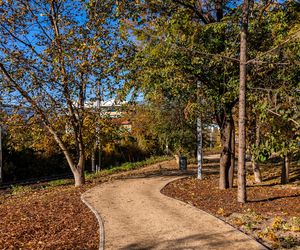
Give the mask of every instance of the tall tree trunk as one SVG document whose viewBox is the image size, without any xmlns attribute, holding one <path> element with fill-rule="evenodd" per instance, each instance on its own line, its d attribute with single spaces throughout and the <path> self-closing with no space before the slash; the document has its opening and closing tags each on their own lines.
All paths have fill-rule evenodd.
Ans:
<svg viewBox="0 0 300 250">
<path fill-rule="evenodd" d="M 290 164 L 289 157 L 287 154 L 284 156 L 283 165 L 282 163 L 281 178 L 281 184 L 287 184 L 289 181 L 289 170 Z"/>
<path fill-rule="evenodd" d="M 102 161 L 102 157 L 101 144 L 99 144 L 98 151 L 98 164 L 96 166 L 96 172 L 97 172 L 101 171 L 102 167 L 102 163 L 101 165 Z"/>
<path fill-rule="evenodd" d="M 246 92 L 247 70 L 247 36 L 248 26 L 249 4 L 249 0 L 244 0 L 241 27 L 240 50 L 240 73 L 239 96 L 239 138 L 238 167 L 238 191 L 237 198 L 238 202 L 244 203 L 247 201 L 246 186 L 246 168 L 245 159 L 246 137 L 246 131 L 245 127 L 246 119 Z"/>
<path fill-rule="evenodd" d="M 232 151 L 231 146 L 231 138 L 233 126 L 233 120 L 232 115 L 231 113 L 225 114 L 224 112 L 222 125 L 220 127 L 222 150 L 220 157 L 220 171 L 219 188 L 221 189 L 225 189 L 229 188 L 229 172 L 231 165 L 231 155 Z"/>
<path fill-rule="evenodd" d="M 234 179 L 235 163 L 235 130 L 234 121 L 232 121 L 233 126 L 232 124 L 231 137 L 231 165 L 229 171 L 229 188 L 232 188 L 233 186 Z"/>
<path fill-rule="evenodd" d="M 260 168 L 256 160 L 252 154 L 252 166 L 254 177 L 256 183 L 260 183 L 262 182 L 262 178 Z M 255 134 L 255 143 L 256 149 L 259 146 L 260 142 L 260 125 L 256 119 Z"/>
</svg>

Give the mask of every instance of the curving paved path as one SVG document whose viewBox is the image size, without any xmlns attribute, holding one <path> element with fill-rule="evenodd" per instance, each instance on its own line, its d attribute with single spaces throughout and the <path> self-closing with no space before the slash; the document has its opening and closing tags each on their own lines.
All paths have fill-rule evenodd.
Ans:
<svg viewBox="0 0 300 250">
<path fill-rule="evenodd" d="M 117 180 L 109 183 L 105 183 L 88 191 L 83 195 L 85 200 L 99 212 L 103 220 L 105 235 L 105 249 L 172 249 L 176 250 L 183 249 L 226 249 L 230 250 L 239 249 L 247 250 L 256 249 L 265 249 L 262 245 L 220 220 L 192 206 L 160 194 L 160 190 L 169 182 L 179 177 L 171 176 L 153 176 L 144 178 L 134 178 L 122 180 Z"/>
</svg>

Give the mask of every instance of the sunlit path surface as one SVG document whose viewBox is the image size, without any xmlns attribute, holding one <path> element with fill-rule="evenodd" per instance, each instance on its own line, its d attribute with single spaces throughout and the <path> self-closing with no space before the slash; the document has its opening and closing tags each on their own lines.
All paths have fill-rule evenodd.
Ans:
<svg viewBox="0 0 300 250">
<path fill-rule="evenodd" d="M 100 213 L 104 223 L 105 233 L 105 249 L 248 249 L 264 249 L 264 247 L 244 234 L 240 232 L 216 218 L 208 214 L 189 205 L 165 196 L 160 193 L 162 187 L 172 180 L 178 178 L 173 176 L 153 176 L 145 178 L 135 178 L 116 181 L 104 184 L 88 191 L 85 196 L 89 203 Z"/>
</svg>

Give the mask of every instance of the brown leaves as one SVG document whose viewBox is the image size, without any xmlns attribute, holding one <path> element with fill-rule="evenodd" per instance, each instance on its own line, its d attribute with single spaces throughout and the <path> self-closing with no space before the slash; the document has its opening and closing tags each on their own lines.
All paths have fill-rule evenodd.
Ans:
<svg viewBox="0 0 300 250">
<path fill-rule="evenodd" d="M 97 249 L 98 245 L 98 226 L 94 217 L 86 206 L 80 201 L 80 192 L 74 188 L 68 188 L 65 190 L 62 188 L 54 188 L 56 189 L 43 190 L 21 196 L 17 196 L 6 199 L 0 206 L 0 215 L 1 219 L 0 224 L 0 249 L 14 249 L 18 248 L 27 249 Z"/>
</svg>

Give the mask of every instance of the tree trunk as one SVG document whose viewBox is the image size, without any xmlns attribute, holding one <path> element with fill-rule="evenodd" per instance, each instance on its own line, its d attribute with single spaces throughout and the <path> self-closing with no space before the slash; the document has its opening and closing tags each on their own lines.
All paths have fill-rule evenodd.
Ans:
<svg viewBox="0 0 300 250">
<path fill-rule="evenodd" d="M 229 188 L 229 172 L 231 165 L 231 155 L 232 151 L 231 146 L 231 138 L 233 126 L 233 120 L 231 112 L 230 114 L 224 114 L 222 127 L 221 125 L 220 129 L 222 148 L 222 150 L 220 158 L 220 173 L 219 188 L 221 189 L 225 189 Z"/>
<path fill-rule="evenodd" d="M 253 170 L 255 183 L 260 183 L 262 182 L 262 178 L 260 168 L 258 164 L 254 158 L 252 156 L 252 168 Z"/>
<path fill-rule="evenodd" d="M 243 10 L 241 26 L 240 54 L 240 73 L 239 96 L 239 138 L 238 167 L 238 191 L 237 198 L 238 202 L 245 203 L 247 199 L 246 190 L 246 170 L 245 159 L 246 137 L 245 123 L 246 121 L 246 92 L 247 70 L 247 38 L 248 24 L 249 4 L 249 0 L 244 0 L 243 6 Z"/>
<path fill-rule="evenodd" d="M 281 177 L 281 184 L 287 184 L 289 181 L 289 166 L 290 168 L 289 156 L 287 155 L 285 155 L 282 166 Z"/>
<path fill-rule="evenodd" d="M 77 169 L 77 171 L 74 171 L 73 174 L 75 182 L 75 187 L 79 187 L 83 185 L 84 183 L 85 185 L 85 177 L 83 172 L 85 171 L 82 170 L 82 166 L 78 166 Z"/>
<path fill-rule="evenodd" d="M 290 164 L 290 160 L 289 155 L 286 155 L 285 158 L 286 173 L 286 177 L 287 183 L 289 182 L 289 176 Z"/>
<path fill-rule="evenodd" d="M 73 173 L 75 181 L 75 187 L 79 187 L 85 184 L 85 177 L 84 173 L 85 165 L 85 157 L 83 151 L 80 151 L 80 154 L 78 163 L 75 169 L 75 171 L 73 171 Z"/>
<path fill-rule="evenodd" d="M 252 166 L 254 177 L 256 183 L 260 183 L 262 182 L 262 178 L 260 168 L 258 164 L 252 154 Z M 255 139 L 255 143 L 256 149 L 259 146 L 260 142 L 260 126 L 256 120 L 256 124 Z"/>
<path fill-rule="evenodd" d="M 234 179 L 235 163 L 235 130 L 234 121 L 232 121 L 233 126 L 231 132 L 231 165 L 229 171 L 229 188 L 232 188 L 233 186 Z"/>
</svg>

